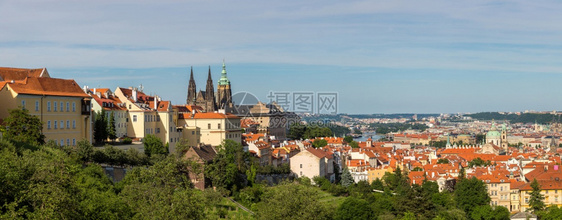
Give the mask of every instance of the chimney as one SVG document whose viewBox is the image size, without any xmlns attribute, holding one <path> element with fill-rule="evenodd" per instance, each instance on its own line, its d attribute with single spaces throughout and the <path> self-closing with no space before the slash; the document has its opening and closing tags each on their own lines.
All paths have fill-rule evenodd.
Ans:
<svg viewBox="0 0 562 220">
<path fill-rule="evenodd" d="M 97 94 L 97 92 L 95 91 L 97 91 L 95 87 L 93 90 L 93 92 L 96 96 Z"/>
<path fill-rule="evenodd" d="M 154 99 L 154 109 L 157 110 L 158 108 L 158 96 L 155 96 Z"/>
<path fill-rule="evenodd" d="M 132 97 L 134 102 L 137 102 L 137 88 L 133 88 L 132 91 Z"/>
</svg>

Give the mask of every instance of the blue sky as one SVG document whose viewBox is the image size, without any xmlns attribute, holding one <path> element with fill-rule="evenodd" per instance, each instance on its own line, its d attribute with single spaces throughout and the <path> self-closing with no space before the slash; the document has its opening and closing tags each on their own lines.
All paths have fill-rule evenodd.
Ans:
<svg viewBox="0 0 562 220">
<path fill-rule="evenodd" d="M 46 67 L 53 77 L 73 78 L 81 85 L 113 88 L 143 85 L 147 93 L 156 94 L 177 104 L 184 104 L 190 65 L 194 67 L 198 89 L 204 89 L 207 69 L 211 64 L 215 84 L 220 76 L 221 60 L 225 58 L 233 92 L 248 91 L 265 101 L 269 91 L 286 91 L 339 92 L 339 112 L 354 113 L 422 113 L 541 110 L 561 110 L 562 54 L 562 2 L 552 1 L 290 1 L 69 1 L 15 1 L 7 0 L 0 3 L 0 66 L 31 68 Z"/>
</svg>

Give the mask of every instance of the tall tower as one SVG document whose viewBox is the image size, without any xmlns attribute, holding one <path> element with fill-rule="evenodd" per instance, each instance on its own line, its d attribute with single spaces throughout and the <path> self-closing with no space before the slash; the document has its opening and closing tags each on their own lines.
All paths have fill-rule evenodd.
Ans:
<svg viewBox="0 0 562 220">
<path fill-rule="evenodd" d="M 208 78 L 206 87 L 205 98 L 206 103 L 205 110 L 208 112 L 212 112 L 216 110 L 217 108 L 216 102 L 215 101 L 214 88 L 211 75 L 211 69 L 209 65 L 209 67 Z"/>
<path fill-rule="evenodd" d="M 188 87 L 187 101 L 185 102 L 189 105 L 196 105 L 196 84 L 194 80 L 193 73 L 193 69 L 191 66 L 191 73 L 189 82 Z"/>
<path fill-rule="evenodd" d="M 509 149 L 508 148 L 507 133 L 506 123 L 505 125 L 505 122 L 502 126 L 501 135 L 501 147 L 505 150 Z"/>
<path fill-rule="evenodd" d="M 221 77 L 218 82 L 217 95 L 217 100 L 218 108 L 221 109 L 225 109 L 226 112 L 230 112 L 229 111 L 233 106 L 232 102 L 230 82 L 228 78 L 227 79 L 227 74 L 225 64 L 223 59 L 223 66 L 221 74 Z"/>
</svg>

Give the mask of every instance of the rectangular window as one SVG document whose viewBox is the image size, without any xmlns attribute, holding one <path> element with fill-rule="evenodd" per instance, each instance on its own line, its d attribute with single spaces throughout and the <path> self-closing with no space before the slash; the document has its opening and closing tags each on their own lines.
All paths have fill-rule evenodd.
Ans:
<svg viewBox="0 0 562 220">
<path fill-rule="evenodd" d="M 76 110 L 76 104 L 74 101 L 72 104 L 72 111 L 75 112 Z"/>
<path fill-rule="evenodd" d="M 211 125 L 212 124 L 208 123 L 208 129 L 211 129 Z"/>
<path fill-rule="evenodd" d="M 218 129 L 221 129 L 221 125 L 222 124 L 218 123 Z"/>
<path fill-rule="evenodd" d="M 54 112 L 58 111 L 57 110 L 57 103 L 59 102 L 54 101 L 53 104 L 54 105 L 53 108 Z"/>
<path fill-rule="evenodd" d="M 70 128 L 70 122 L 68 119 L 66 122 L 66 127 L 69 128 Z"/>
<path fill-rule="evenodd" d="M 133 122 L 137 122 L 137 115 L 133 115 Z"/>
<path fill-rule="evenodd" d="M 156 128 L 156 133 L 160 133 L 160 128 Z"/>
<path fill-rule="evenodd" d="M 74 129 L 76 128 L 76 121 L 74 119 L 72 124 Z"/>
<path fill-rule="evenodd" d="M 58 124 L 58 121 L 54 120 L 54 129 L 57 129 L 58 125 L 57 127 Z"/>
<path fill-rule="evenodd" d="M 192 131 L 192 135 L 195 135 L 195 131 Z"/>
<path fill-rule="evenodd" d="M 51 103 L 49 100 L 47 103 L 47 111 L 50 112 L 51 110 Z"/>
<path fill-rule="evenodd" d="M 66 102 L 66 112 L 69 112 L 70 111 L 69 102 Z"/>
<path fill-rule="evenodd" d="M 66 141 L 66 145 L 69 146 L 70 146 L 70 139 L 67 139 Z"/>
<path fill-rule="evenodd" d="M 36 101 L 35 104 L 35 111 L 39 111 L 39 101 Z"/>
<path fill-rule="evenodd" d="M 302 168 L 302 164 L 300 164 L 300 168 Z"/>
<path fill-rule="evenodd" d="M 24 100 L 22 100 L 22 109 L 26 109 L 26 101 Z"/>
<path fill-rule="evenodd" d="M 76 139 L 73 139 L 72 141 L 72 145 L 75 146 L 76 146 Z"/>
<path fill-rule="evenodd" d="M 49 121 L 51 120 L 47 121 L 47 129 L 51 129 L 51 121 Z"/>
<path fill-rule="evenodd" d="M 62 101 L 60 103 L 60 111 L 63 112 L 64 110 L 64 105 Z"/>
<path fill-rule="evenodd" d="M 63 146 L 64 144 L 64 139 L 61 139 L 60 142 L 60 146 Z"/>
<path fill-rule="evenodd" d="M 61 129 L 64 129 L 64 121 L 62 120 L 61 119 L 60 124 Z"/>
</svg>

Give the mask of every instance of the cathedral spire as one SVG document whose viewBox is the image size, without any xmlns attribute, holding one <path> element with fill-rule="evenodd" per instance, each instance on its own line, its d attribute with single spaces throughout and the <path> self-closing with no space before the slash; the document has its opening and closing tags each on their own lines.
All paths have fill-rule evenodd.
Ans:
<svg viewBox="0 0 562 220">
<path fill-rule="evenodd" d="M 211 69 L 209 65 L 208 78 L 206 88 L 205 98 L 207 105 L 206 110 L 207 112 L 211 112 L 216 110 L 216 103 L 215 99 L 214 88 L 211 73 Z"/>
<path fill-rule="evenodd" d="M 196 85 L 193 74 L 193 68 L 191 65 L 191 71 L 190 78 L 188 86 L 188 91 L 187 102 L 185 102 L 189 105 L 195 105 L 196 99 Z"/>
</svg>

